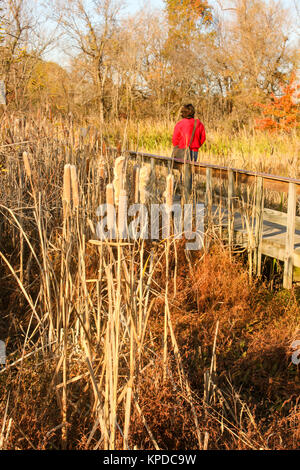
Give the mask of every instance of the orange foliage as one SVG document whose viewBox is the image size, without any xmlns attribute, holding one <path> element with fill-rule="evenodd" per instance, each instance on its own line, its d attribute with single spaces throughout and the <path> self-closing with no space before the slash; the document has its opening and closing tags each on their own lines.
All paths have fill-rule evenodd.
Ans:
<svg viewBox="0 0 300 470">
<path fill-rule="evenodd" d="M 211 8 L 205 0 L 166 0 L 166 7 L 168 15 L 169 22 L 172 27 L 178 27 L 183 30 L 182 32 L 187 28 L 190 33 L 197 28 L 197 23 L 200 19 L 204 23 L 208 23 L 212 21 L 212 17 Z"/>
<path fill-rule="evenodd" d="M 279 130 L 288 132 L 292 129 L 298 127 L 300 122 L 299 117 L 300 84 L 296 80 L 296 75 L 293 73 L 288 84 L 286 86 L 282 86 L 282 94 L 280 97 L 276 96 L 272 93 L 270 102 L 266 104 L 256 103 L 256 106 L 262 109 L 264 117 L 256 120 L 256 126 L 258 129 L 267 130 L 274 132 L 279 131 Z"/>
</svg>

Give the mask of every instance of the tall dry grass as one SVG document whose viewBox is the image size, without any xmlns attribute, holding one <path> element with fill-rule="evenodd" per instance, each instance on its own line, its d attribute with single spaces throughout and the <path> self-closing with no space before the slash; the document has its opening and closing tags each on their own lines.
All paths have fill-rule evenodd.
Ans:
<svg viewBox="0 0 300 470">
<path fill-rule="evenodd" d="M 284 132 L 275 134 L 247 127 L 234 131 L 224 123 L 213 126 L 204 122 L 207 138 L 199 153 L 199 160 L 224 166 L 228 166 L 292 177 L 299 178 L 299 153 L 300 149 L 299 138 L 299 130 L 294 130 L 289 133 Z M 110 145 L 115 146 L 118 142 L 122 142 L 123 148 L 170 156 L 172 152 L 172 135 L 176 121 L 146 119 L 139 122 L 127 122 L 123 120 L 107 123 L 103 129 L 103 136 Z M 97 119 L 90 118 L 85 125 L 97 125 Z M 124 130 L 126 126 L 126 138 L 124 142 Z"/>
<path fill-rule="evenodd" d="M 1 125 L 2 140 L 0 149 L 6 171 L 1 173 L 0 197 L 1 225 L 0 253 L 1 299 L 0 338 L 6 341 L 8 355 L 6 367 L 0 371 L 0 449 L 285 449 L 299 446 L 300 423 L 299 404 L 299 370 L 290 361 L 290 343 L 297 337 L 299 325 L 299 307 L 295 292 L 271 294 L 268 289 L 250 282 L 248 272 L 242 261 L 231 257 L 219 241 L 216 251 L 186 253 L 183 241 L 168 238 L 156 243 L 128 239 L 126 233 L 114 240 L 100 241 L 96 237 L 97 209 L 100 203 L 114 203 L 118 194 L 118 217 L 122 217 L 124 197 L 130 202 L 147 201 L 150 176 L 148 167 L 139 168 L 135 186 L 131 185 L 133 171 L 132 162 L 119 160 L 116 169 L 114 156 L 103 151 L 104 133 L 89 132 L 85 136 L 75 124 L 59 121 L 52 123 L 32 118 L 25 121 L 3 121 Z M 174 195 L 175 177 L 160 175 L 167 204 L 171 205 Z"/>
</svg>

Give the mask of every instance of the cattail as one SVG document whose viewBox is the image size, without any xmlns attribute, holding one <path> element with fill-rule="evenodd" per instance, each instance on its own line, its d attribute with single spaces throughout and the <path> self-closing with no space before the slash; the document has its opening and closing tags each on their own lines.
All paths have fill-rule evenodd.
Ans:
<svg viewBox="0 0 300 470">
<path fill-rule="evenodd" d="M 123 170 L 125 157 L 118 157 L 115 162 L 114 171 L 114 177 L 113 184 L 114 188 L 115 200 L 116 205 L 118 205 L 119 201 L 119 197 L 120 191 L 123 187 Z"/>
<path fill-rule="evenodd" d="M 18 129 L 19 125 L 19 120 L 20 119 L 16 118 L 14 120 L 14 134 L 16 137 Z"/>
<path fill-rule="evenodd" d="M 114 189 L 113 184 L 107 184 L 106 189 L 106 203 L 112 205 L 114 205 Z"/>
<path fill-rule="evenodd" d="M 120 141 L 119 141 L 117 145 L 117 156 L 119 157 L 121 155 L 122 149 L 122 145 Z"/>
<path fill-rule="evenodd" d="M 99 176 L 100 180 L 99 182 L 100 190 L 102 191 L 104 188 L 104 184 L 106 176 L 105 165 L 104 159 L 101 157 L 100 156 L 99 163 Z"/>
<path fill-rule="evenodd" d="M 100 178 L 105 179 L 105 163 L 103 158 L 101 157 L 100 156 L 99 163 L 99 174 Z"/>
<path fill-rule="evenodd" d="M 78 208 L 79 204 L 79 200 L 78 183 L 77 172 L 76 167 L 75 165 L 71 165 L 71 180 L 72 194 L 73 206 L 74 208 Z"/>
<path fill-rule="evenodd" d="M 140 202 L 145 205 L 148 195 L 147 187 L 149 182 L 150 177 L 151 169 L 149 166 L 145 165 L 140 169 L 139 180 L 139 184 Z"/>
<path fill-rule="evenodd" d="M 89 226 L 92 233 L 94 234 L 96 233 L 93 221 L 92 220 L 88 218 L 87 220 L 88 226 Z"/>
<path fill-rule="evenodd" d="M 168 208 L 172 208 L 171 207 L 173 203 L 173 198 L 174 180 L 174 176 L 170 174 L 167 176 L 166 183 L 167 181 L 166 188 L 166 204 Z"/>
<path fill-rule="evenodd" d="M 71 166 L 70 164 L 66 164 L 64 167 L 63 189 L 63 194 L 62 199 L 65 204 L 70 205 L 71 201 Z"/>
<path fill-rule="evenodd" d="M 25 170 L 26 173 L 28 178 L 31 180 L 32 175 L 31 170 L 30 163 L 27 152 L 23 152 L 23 159 Z"/>
<path fill-rule="evenodd" d="M 118 215 L 118 230 L 119 238 L 125 238 L 127 233 L 127 195 L 126 190 L 122 189 L 123 190 L 120 190 L 119 200 Z"/>
<path fill-rule="evenodd" d="M 108 184 L 106 187 L 106 193 L 107 213 L 107 224 L 108 230 L 112 230 L 114 227 L 114 189 L 113 184 Z"/>
</svg>

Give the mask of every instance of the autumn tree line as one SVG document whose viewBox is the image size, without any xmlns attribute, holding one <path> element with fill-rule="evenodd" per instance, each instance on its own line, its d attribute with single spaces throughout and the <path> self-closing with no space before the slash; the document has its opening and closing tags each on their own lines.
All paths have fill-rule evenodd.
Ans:
<svg viewBox="0 0 300 470">
<path fill-rule="evenodd" d="M 154 10 L 146 6 L 133 14 L 124 13 L 124 4 L 117 0 L 52 0 L 45 6 L 32 0 L 0 0 L 0 80 L 5 82 L 7 103 L 0 111 L 28 112 L 39 109 L 50 114 L 72 115 L 76 118 L 92 116 L 101 122 L 119 119 L 138 119 L 148 118 L 172 120 L 178 118 L 181 103 L 191 102 L 196 106 L 199 116 L 207 123 L 228 122 L 233 130 L 258 122 L 263 127 L 289 129 L 299 126 L 299 100 L 295 99 L 297 95 L 297 71 L 299 67 L 299 41 L 295 32 L 297 18 L 277 0 L 221 0 L 212 4 L 205 0 L 164 0 L 164 9 Z M 46 60 L 47 54 L 59 49 L 64 51 L 64 63 Z"/>
</svg>

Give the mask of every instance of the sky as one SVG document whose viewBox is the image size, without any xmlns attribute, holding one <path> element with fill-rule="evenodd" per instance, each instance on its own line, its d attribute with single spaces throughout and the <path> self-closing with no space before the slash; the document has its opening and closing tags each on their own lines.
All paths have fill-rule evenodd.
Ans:
<svg viewBox="0 0 300 470">
<path fill-rule="evenodd" d="M 140 0 L 127 0 L 128 8 L 128 10 L 133 12 L 139 9 L 139 7 L 143 5 L 144 2 Z M 162 8 L 164 3 L 163 0 L 149 0 L 146 3 L 151 5 L 151 7 L 158 8 Z M 284 5 L 288 8 L 295 9 L 294 6 L 295 1 L 300 3 L 300 0 L 281 0 Z M 225 7 L 230 5 L 230 0 L 221 0 Z M 207 3 L 211 3 L 209 4 L 214 5 L 217 3 L 217 0 L 211 0 Z"/>
<path fill-rule="evenodd" d="M 145 2 L 141 0 L 127 0 L 128 8 L 129 11 L 133 12 L 141 8 Z M 163 0 L 148 0 L 148 2 L 147 3 L 151 5 L 152 8 L 162 8 L 163 6 Z"/>
<path fill-rule="evenodd" d="M 123 0 L 126 5 L 123 10 L 123 15 L 128 15 L 133 14 L 144 7 L 149 7 L 152 9 L 161 9 L 165 6 L 163 0 Z M 57 62 L 61 65 L 67 65 L 69 58 L 64 54 L 59 46 L 55 47 L 51 47 L 51 49 L 43 55 L 44 60 Z M 48 31 L 53 30 L 55 27 L 52 21 L 47 20 L 47 27 Z M 35 0 L 37 3 L 41 0 Z"/>
<path fill-rule="evenodd" d="M 123 14 L 133 14 L 144 7 L 149 7 L 152 9 L 163 9 L 164 5 L 164 0 L 124 0 L 127 6 L 123 9 Z M 58 62 L 62 65 L 66 65 L 68 61 L 67 57 L 57 48 L 54 48 L 43 56 L 45 60 L 54 61 Z M 296 12 L 295 6 L 295 2 L 300 2 L 300 0 L 281 0 L 281 3 L 293 14 L 295 19 L 297 17 Z M 208 3 L 214 7 L 218 4 L 222 4 L 223 8 L 225 9 L 231 6 L 231 0 L 208 0 Z M 295 27 L 295 31 L 292 35 L 292 39 L 297 38 L 296 25 Z M 298 39 L 300 34 L 300 29 L 298 31 Z M 300 27 L 298 21 L 298 26 Z"/>
</svg>

